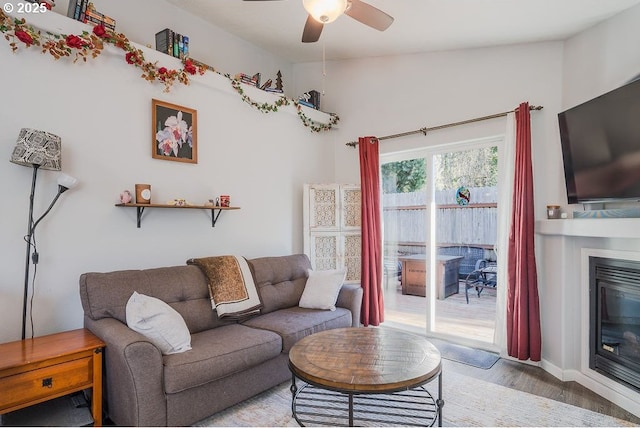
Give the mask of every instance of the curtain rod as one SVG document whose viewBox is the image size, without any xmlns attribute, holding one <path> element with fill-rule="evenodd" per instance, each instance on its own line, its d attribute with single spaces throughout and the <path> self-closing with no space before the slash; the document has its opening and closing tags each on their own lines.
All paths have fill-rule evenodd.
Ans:
<svg viewBox="0 0 640 428">
<path fill-rule="evenodd" d="M 380 137 L 376 137 L 379 141 L 407 136 L 420 133 L 426 136 L 427 132 L 471 123 L 492 119 L 505 116 L 510 113 L 516 111 L 516 109 L 509 111 L 495 114 L 461 121 L 447 124 L 430 127 L 424 127 L 418 130 Z M 544 106 L 530 106 L 528 110 L 542 110 Z M 346 145 L 355 148 L 358 144 L 358 142 L 354 141 L 346 143 Z"/>
</svg>

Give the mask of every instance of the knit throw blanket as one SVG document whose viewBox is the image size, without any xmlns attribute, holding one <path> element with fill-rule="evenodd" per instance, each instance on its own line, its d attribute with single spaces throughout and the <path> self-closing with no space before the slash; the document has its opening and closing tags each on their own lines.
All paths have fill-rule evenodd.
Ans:
<svg viewBox="0 0 640 428">
<path fill-rule="evenodd" d="M 258 313 L 262 305 L 250 270 L 247 261 L 242 257 L 228 255 L 202 258 L 195 258 L 188 260 L 187 264 L 197 265 L 203 272 L 207 278 L 209 291 L 213 309 L 217 311 L 218 317 L 240 319 Z"/>
</svg>

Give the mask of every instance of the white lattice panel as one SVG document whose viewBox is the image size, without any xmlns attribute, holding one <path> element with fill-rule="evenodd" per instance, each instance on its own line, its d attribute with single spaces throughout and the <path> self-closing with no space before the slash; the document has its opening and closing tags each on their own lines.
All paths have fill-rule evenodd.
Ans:
<svg viewBox="0 0 640 428">
<path fill-rule="evenodd" d="M 344 266 L 346 269 L 346 277 L 345 281 L 352 282 L 359 282 L 361 277 L 361 235 L 357 232 L 352 234 L 345 234 L 343 237 L 343 254 Z"/>
<path fill-rule="evenodd" d="M 341 193 L 342 203 L 342 207 L 341 212 L 342 216 L 342 220 L 341 224 L 343 229 L 355 229 L 360 230 L 361 226 L 361 192 L 359 188 L 355 187 L 348 187 L 343 189 Z"/>
<path fill-rule="evenodd" d="M 339 210 L 338 187 L 333 185 L 312 187 L 309 193 L 310 199 L 309 203 L 310 217 L 310 229 L 327 230 L 335 229 L 339 228 Z"/>
<path fill-rule="evenodd" d="M 339 237 L 337 233 L 318 233 L 311 236 L 310 258 L 312 261 L 313 270 L 324 270 L 337 269 L 339 266 L 338 262 L 339 254 Z"/>
</svg>

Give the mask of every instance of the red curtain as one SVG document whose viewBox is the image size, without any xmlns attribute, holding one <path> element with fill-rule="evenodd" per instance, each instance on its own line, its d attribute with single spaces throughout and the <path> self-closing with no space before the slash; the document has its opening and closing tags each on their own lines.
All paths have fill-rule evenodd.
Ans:
<svg viewBox="0 0 640 428">
<path fill-rule="evenodd" d="M 379 164 L 379 143 L 375 137 L 360 137 L 359 142 L 359 153 L 362 203 L 361 208 L 362 245 L 361 258 L 361 285 L 363 289 L 363 298 L 361 310 L 361 321 L 364 326 L 372 325 L 377 326 L 384 321 L 384 306 L 382 288 L 382 245 Z"/>
<path fill-rule="evenodd" d="M 522 103 L 516 110 L 516 140 L 514 188 L 511 226 L 509 237 L 508 256 L 507 313 L 507 347 L 508 355 L 523 360 L 541 361 L 541 340 L 540 319 L 536 264 L 534 249 L 534 220 L 533 181 L 531 155 L 531 142 L 530 113 L 528 103 Z"/>
</svg>

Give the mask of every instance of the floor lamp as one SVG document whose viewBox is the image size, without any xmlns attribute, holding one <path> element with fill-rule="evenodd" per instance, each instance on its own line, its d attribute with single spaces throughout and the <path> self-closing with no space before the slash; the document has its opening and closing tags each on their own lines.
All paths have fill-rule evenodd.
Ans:
<svg viewBox="0 0 640 428">
<path fill-rule="evenodd" d="M 26 334 L 26 321 L 30 266 L 30 257 L 35 265 L 38 261 L 38 252 L 31 253 L 31 247 L 35 247 L 34 231 L 37 225 L 50 211 L 62 193 L 75 185 L 78 180 L 63 174 L 58 180 L 58 192 L 45 212 L 34 223 L 33 212 L 34 198 L 37 173 L 40 168 L 50 170 L 61 171 L 61 139 L 56 135 L 47 132 L 26 128 L 21 130 L 10 160 L 13 163 L 33 168 L 32 182 L 29 203 L 28 231 L 25 240 L 27 244 L 26 251 L 24 288 L 22 325 L 22 337 L 24 341 Z"/>
</svg>

